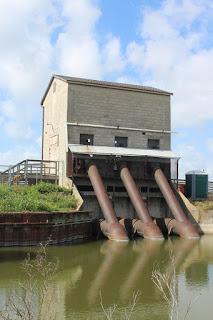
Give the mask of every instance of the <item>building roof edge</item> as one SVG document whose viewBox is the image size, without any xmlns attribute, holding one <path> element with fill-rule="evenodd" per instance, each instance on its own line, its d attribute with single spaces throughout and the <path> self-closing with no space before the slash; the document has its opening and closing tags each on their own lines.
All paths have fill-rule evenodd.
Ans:
<svg viewBox="0 0 213 320">
<path fill-rule="evenodd" d="M 156 94 L 169 96 L 173 95 L 173 93 L 156 88 L 152 87 L 133 84 L 122 83 L 116 82 L 98 80 L 94 80 L 90 79 L 73 77 L 72 77 L 55 74 L 53 74 L 51 78 L 43 96 L 41 100 L 41 105 L 43 106 L 44 101 L 50 88 L 54 78 L 73 84 L 80 84 L 90 86 L 107 87 L 116 89 L 121 90 L 140 91 L 143 92 Z"/>
</svg>

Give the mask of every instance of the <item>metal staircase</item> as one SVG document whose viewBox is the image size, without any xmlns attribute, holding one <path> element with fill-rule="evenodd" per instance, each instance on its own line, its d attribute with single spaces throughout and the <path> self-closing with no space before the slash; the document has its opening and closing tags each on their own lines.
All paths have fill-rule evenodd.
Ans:
<svg viewBox="0 0 213 320">
<path fill-rule="evenodd" d="M 0 184 L 17 185 L 37 184 L 40 181 L 42 181 L 58 183 L 59 163 L 58 161 L 35 160 L 26 159 L 13 166 L 10 167 L 6 170 L 0 173 Z"/>
</svg>

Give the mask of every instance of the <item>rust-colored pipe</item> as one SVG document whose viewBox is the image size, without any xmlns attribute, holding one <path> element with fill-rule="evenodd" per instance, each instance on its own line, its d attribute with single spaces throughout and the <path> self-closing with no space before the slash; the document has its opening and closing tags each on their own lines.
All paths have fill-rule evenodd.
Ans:
<svg viewBox="0 0 213 320">
<path fill-rule="evenodd" d="M 119 223 L 115 213 L 114 209 L 110 200 L 103 182 L 98 170 L 95 164 L 91 163 L 89 166 L 88 171 L 88 175 L 89 177 L 94 190 L 98 201 L 103 213 L 105 220 L 100 223 L 101 228 L 103 232 L 110 240 L 121 241 L 128 241 L 128 237 L 126 231 L 123 226 Z"/>
<path fill-rule="evenodd" d="M 129 170 L 125 164 L 122 164 L 120 170 L 120 176 L 123 183 L 125 187 L 133 205 L 140 220 L 133 220 L 133 225 L 134 227 L 141 236 L 142 234 L 144 238 L 163 239 L 162 233 L 158 227 L 153 221 L 145 204 L 141 194 Z"/>
<path fill-rule="evenodd" d="M 188 219 L 185 214 L 176 197 L 166 178 L 164 174 L 160 168 L 157 168 L 155 171 L 154 176 L 157 183 L 166 201 L 168 206 L 172 213 L 175 219 L 169 219 L 170 221 L 170 225 L 181 237 L 190 238 L 196 238 L 200 237 L 198 232 L 194 226 Z M 168 226 L 168 222 L 166 220 L 167 224 Z"/>
</svg>

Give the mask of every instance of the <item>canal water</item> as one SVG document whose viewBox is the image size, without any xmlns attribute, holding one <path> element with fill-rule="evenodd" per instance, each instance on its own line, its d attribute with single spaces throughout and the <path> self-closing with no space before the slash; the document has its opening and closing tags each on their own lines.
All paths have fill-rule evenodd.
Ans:
<svg viewBox="0 0 213 320">
<path fill-rule="evenodd" d="M 152 279 L 153 271 L 157 270 L 162 274 L 166 275 L 169 285 L 173 285 L 174 299 L 178 305 L 179 319 L 208 320 L 213 319 L 213 236 L 204 236 L 199 240 L 188 240 L 177 238 L 172 238 L 162 241 L 158 241 L 142 239 L 131 241 L 127 244 L 107 241 L 99 241 L 78 245 L 55 247 L 48 247 L 48 260 L 53 261 L 59 260 L 59 268 L 54 277 L 54 286 L 50 309 L 56 311 L 56 319 L 60 320 L 83 319 L 107 319 L 103 312 L 115 311 L 111 319 L 128 319 L 124 314 L 129 312 L 134 303 L 134 296 L 137 300 L 130 319 L 168 320 L 171 313 L 171 306 L 166 303 L 162 294 Z M 26 276 L 23 270 L 23 262 L 28 252 L 34 257 L 36 248 L 1 248 L 0 253 L 0 304 L 2 309 L 5 304 L 11 288 L 19 288 L 21 282 L 25 281 Z"/>
</svg>

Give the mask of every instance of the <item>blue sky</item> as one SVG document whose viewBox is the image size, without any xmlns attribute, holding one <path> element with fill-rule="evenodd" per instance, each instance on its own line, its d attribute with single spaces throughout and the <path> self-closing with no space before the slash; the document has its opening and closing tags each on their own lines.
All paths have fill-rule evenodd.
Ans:
<svg viewBox="0 0 213 320">
<path fill-rule="evenodd" d="M 143 84 L 157 87 L 174 92 L 171 103 L 172 113 L 172 130 L 179 132 L 172 135 L 172 149 L 181 156 L 180 169 L 182 177 L 186 171 L 206 169 L 213 181 L 213 92 L 212 88 L 213 78 L 213 4 L 211 0 L 170 0 L 164 1 L 154 0 L 34 0 L 0 0 L 0 74 L 0 164 L 12 164 L 25 158 L 41 158 L 41 114 L 40 101 L 52 74 L 56 73 L 82 77 Z"/>
</svg>

